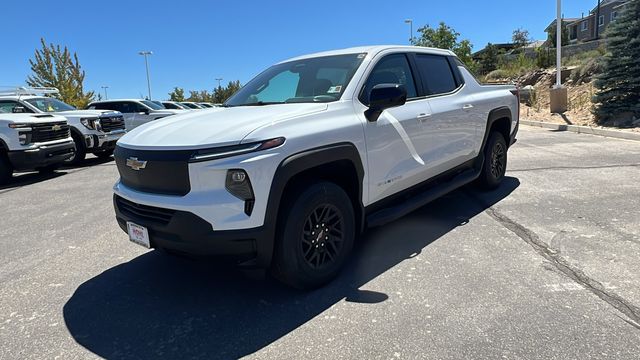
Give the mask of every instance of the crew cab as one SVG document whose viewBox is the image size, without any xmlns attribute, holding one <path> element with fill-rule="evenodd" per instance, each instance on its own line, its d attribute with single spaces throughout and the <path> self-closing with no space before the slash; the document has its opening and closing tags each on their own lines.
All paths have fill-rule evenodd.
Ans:
<svg viewBox="0 0 640 360">
<path fill-rule="evenodd" d="M 14 171 L 37 170 L 41 172 L 49 172 L 53 171 L 74 154 L 75 149 L 73 141 L 70 135 L 69 127 L 64 117 L 49 114 L 21 113 L 13 112 L 14 108 L 0 103 L 0 185 L 8 182 L 12 177 Z"/>
<path fill-rule="evenodd" d="M 163 106 L 152 101 L 141 99 L 111 99 L 91 102 L 86 109 L 95 110 L 107 110 L 118 111 L 124 115 L 125 127 L 127 131 L 131 130 L 143 124 L 169 116 L 183 113 L 186 110 L 172 109 L 167 109 Z"/>
<path fill-rule="evenodd" d="M 505 176 L 508 147 L 515 142 L 518 125 L 518 90 L 510 85 L 482 86 L 452 52 L 438 49 L 400 46 L 369 46 L 307 55 L 280 62 L 256 76 L 215 111 L 192 112 L 140 127 L 121 138 L 114 153 L 121 179 L 114 185 L 114 203 L 117 221 L 133 242 L 175 254 L 191 254 L 230 257 L 242 266 L 269 268 L 278 279 L 296 288 L 313 288 L 332 280 L 344 264 L 357 237 L 365 228 L 379 226 L 396 219 L 465 184 L 475 182 L 487 189 L 497 188 Z"/>
<path fill-rule="evenodd" d="M 87 153 L 92 153 L 100 158 L 108 158 L 112 155 L 117 141 L 125 132 L 125 127 L 123 115 L 117 111 L 93 110 L 78 110 L 74 107 L 52 97 L 47 97 L 43 95 L 56 96 L 60 91 L 55 88 L 31 87 L 19 87 L 10 91 L 6 91 L 0 94 L 0 105 L 13 112 L 59 115 L 65 117 L 70 127 L 71 135 L 74 141 L 76 151 L 66 162 L 70 164 L 76 164 L 85 159 Z"/>
</svg>

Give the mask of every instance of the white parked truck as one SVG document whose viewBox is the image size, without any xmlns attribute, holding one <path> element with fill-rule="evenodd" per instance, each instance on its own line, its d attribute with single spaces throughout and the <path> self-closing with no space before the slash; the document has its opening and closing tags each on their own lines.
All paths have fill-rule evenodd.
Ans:
<svg viewBox="0 0 640 360">
<path fill-rule="evenodd" d="M 54 96 L 60 92 L 55 88 L 35 88 L 19 87 L 11 90 L 0 92 L 0 106 L 8 110 L 12 109 L 18 112 L 38 114 L 53 114 L 65 117 L 70 127 L 71 134 L 76 148 L 76 153 L 65 162 L 72 164 L 76 164 L 84 160 L 87 153 L 92 153 L 101 158 L 107 158 L 112 155 L 117 141 L 125 132 L 124 116 L 116 111 L 92 110 L 80 110 L 57 99 L 46 95 Z"/>
<path fill-rule="evenodd" d="M 140 127 L 124 136 L 116 146 L 115 159 L 121 177 L 114 187 L 114 204 L 118 223 L 134 243 L 171 252 L 232 257 L 242 266 L 270 268 L 275 277 L 297 288 L 312 288 L 323 284 L 336 276 L 348 257 L 356 238 L 365 228 L 388 223 L 471 181 L 489 189 L 499 187 L 507 168 L 507 149 L 515 142 L 518 125 L 518 90 L 513 86 L 482 86 L 452 52 L 432 48 L 397 46 L 370 46 L 306 55 L 275 64 L 248 82 L 217 111 L 193 112 Z"/>
<path fill-rule="evenodd" d="M 169 116 L 183 113 L 187 110 L 171 109 L 167 109 L 162 105 L 157 104 L 156 102 L 142 99 L 110 99 L 108 100 L 94 101 L 87 106 L 88 110 L 107 110 L 118 111 L 124 115 L 126 131 L 129 131 L 143 124 Z"/>
<path fill-rule="evenodd" d="M 75 148 L 66 119 L 64 117 L 47 114 L 30 114 L 8 111 L 7 107 L 0 105 L 0 185 L 7 183 L 11 178 L 14 171 L 37 170 L 43 172 L 50 172 L 61 166 L 63 162 L 74 155 Z"/>
</svg>

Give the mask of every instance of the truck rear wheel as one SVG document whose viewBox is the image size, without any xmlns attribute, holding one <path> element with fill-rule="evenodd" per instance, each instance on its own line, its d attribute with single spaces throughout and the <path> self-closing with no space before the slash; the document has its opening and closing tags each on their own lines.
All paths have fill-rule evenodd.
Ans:
<svg viewBox="0 0 640 360">
<path fill-rule="evenodd" d="M 336 277 L 344 264 L 353 246 L 355 235 L 355 219 L 354 210 L 350 199 L 342 188 L 332 183 L 326 182 L 320 182 L 301 188 L 299 192 L 289 192 L 300 194 L 283 202 L 282 206 L 286 209 L 281 215 L 274 253 L 274 260 L 272 272 L 275 277 L 286 284 L 299 289 L 311 289 L 321 286 Z"/>
<path fill-rule="evenodd" d="M 507 164 L 507 151 L 508 149 L 503 135 L 496 131 L 492 131 L 490 134 L 484 150 L 484 162 L 480 176 L 478 179 L 478 185 L 483 188 L 489 190 L 497 188 L 500 184 L 505 176 Z"/>
<path fill-rule="evenodd" d="M 12 178 L 13 170 L 13 168 L 9 162 L 6 155 L 0 152 L 0 185 L 5 184 Z"/>
</svg>

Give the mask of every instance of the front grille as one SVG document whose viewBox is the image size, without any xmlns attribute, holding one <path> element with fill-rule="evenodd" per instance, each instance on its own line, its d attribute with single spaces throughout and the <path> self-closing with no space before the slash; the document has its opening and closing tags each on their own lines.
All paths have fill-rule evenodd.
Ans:
<svg viewBox="0 0 640 360">
<path fill-rule="evenodd" d="M 50 123 L 35 124 L 31 125 L 32 130 L 31 135 L 31 143 L 47 142 L 50 141 L 65 139 L 70 136 L 69 129 L 69 125 L 65 122 L 54 122 Z"/>
<path fill-rule="evenodd" d="M 174 150 L 168 151 L 138 150 L 130 149 L 116 145 L 114 154 L 115 160 L 121 179 L 122 184 L 137 191 L 167 195 L 183 196 L 189 193 L 190 189 L 189 168 L 188 170 L 189 160 L 194 151 L 188 151 Z M 138 166 L 131 166 L 134 164 L 138 164 Z"/>
<path fill-rule="evenodd" d="M 163 225 L 167 225 L 175 213 L 175 210 L 154 207 L 135 203 L 118 196 L 116 196 L 116 204 L 121 213 L 138 219 Z"/>
<path fill-rule="evenodd" d="M 104 117 L 100 118 L 100 123 L 103 131 L 108 133 L 109 132 L 117 130 L 124 130 L 125 128 L 125 124 L 123 116 L 116 116 L 112 117 Z"/>
</svg>

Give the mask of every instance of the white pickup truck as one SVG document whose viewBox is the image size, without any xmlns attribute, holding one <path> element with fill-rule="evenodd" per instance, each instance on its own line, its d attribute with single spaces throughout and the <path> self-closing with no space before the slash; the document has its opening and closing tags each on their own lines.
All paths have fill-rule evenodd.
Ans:
<svg viewBox="0 0 640 360">
<path fill-rule="evenodd" d="M 92 153 L 100 158 L 108 158 L 112 155 L 117 141 L 125 132 L 125 124 L 123 114 L 116 111 L 92 110 L 79 110 L 55 98 L 43 96 L 59 94 L 58 88 L 35 88 L 19 87 L 8 91 L 0 92 L 0 106 L 15 112 L 59 115 L 65 117 L 70 127 L 71 135 L 75 143 L 76 151 L 66 162 L 70 164 L 77 164 L 84 160 L 87 153 Z"/>
<path fill-rule="evenodd" d="M 242 266 L 270 268 L 276 277 L 295 288 L 318 287 L 336 276 L 346 260 L 358 235 L 367 227 L 378 226 L 398 218 L 463 185 L 474 181 L 485 188 L 498 188 L 506 172 L 508 147 L 516 141 L 519 111 L 518 90 L 513 86 L 482 86 L 452 52 L 431 48 L 396 46 L 368 46 L 307 55 L 281 62 L 259 74 L 226 102 L 222 108 L 189 113 L 139 127 L 119 140 L 114 156 L 121 177 L 114 187 L 114 204 L 118 223 L 134 243 L 178 253 L 232 257 Z"/>
<path fill-rule="evenodd" d="M 11 178 L 14 171 L 37 170 L 43 172 L 53 171 L 65 161 L 74 155 L 75 148 L 66 119 L 62 117 L 48 114 L 33 114 L 15 113 L 0 104 L 0 185 L 7 183 Z"/>
</svg>

